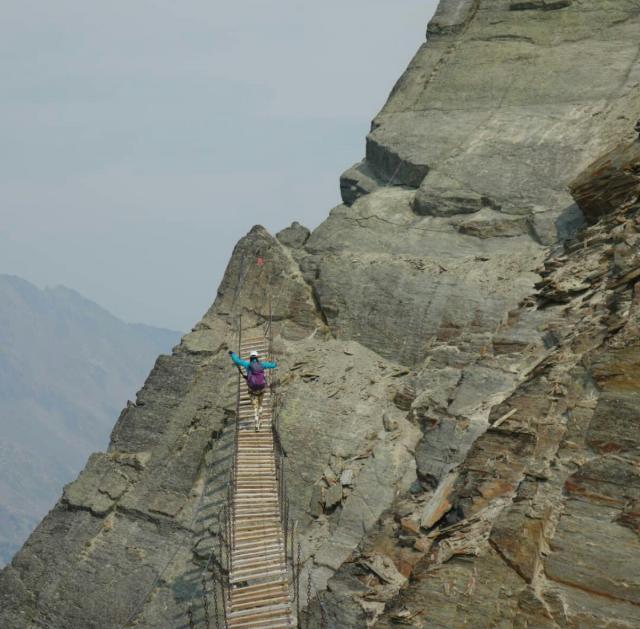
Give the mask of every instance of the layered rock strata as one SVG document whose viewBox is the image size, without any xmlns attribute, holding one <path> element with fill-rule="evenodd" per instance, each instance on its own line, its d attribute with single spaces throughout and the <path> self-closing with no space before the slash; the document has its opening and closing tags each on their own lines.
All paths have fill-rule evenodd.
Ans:
<svg viewBox="0 0 640 629">
<path fill-rule="evenodd" d="M 363 627 L 401 622 L 415 626 L 598 626 L 606 614 L 625 627 L 637 621 L 633 561 L 603 569 L 603 555 L 615 539 L 620 553 L 635 558 L 633 375 L 618 376 L 620 364 L 633 371 L 633 354 L 612 354 L 607 335 L 618 333 L 623 350 L 632 347 L 630 282 L 607 257 L 617 217 L 591 227 L 563 253 L 558 242 L 575 235 L 583 219 L 566 188 L 582 169 L 632 130 L 640 108 L 637 30 L 640 20 L 635 1 L 442 1 L 423 44 L 372 127 L 365 161 L 348 171 L 341 183 L 345 201 L 311 234 L 297 224 L 274 237 L 256 227 L 236 247 L 213 307 L 170 357 L 160 359 L 135 403 L 124 411 L 114 430 L 109 451 L 94 458 L 0 578 L 0 625 L 11 627 L 181 626 L 190 604 L 201 621 L 199 574 L 216 544 L 216 514 L 224 500 L 233 422 L 233 380 L 225 353 L 233 342 L 239 313 L 248 327 L 262 324 L 271 298 L 276 328 L 275 350 L 280 364 L 279 404 L 291 513 L 301 547 L 302 583 L 310 583 L 309 626 Z M 635 229 L 635 218 L 622 214 L 624 230 Z M 618 263 L 636 259 L 632 244 Z"/>
<path fill-rule="evenodd" d="M 640 204 L 633 200 L 617 208 L 545 261 L 536 292 L 511 313 L 498 334 L 515 334 L 534 320 L 543 321 L 541 343 L 507 348 L 513 360 L 527 365 L 514 392 L 490 411 L 488 428 L 473 444 L 464 461 L 447 475 L 434 493 L 416 491 L 400 496 L 352 556 L 329 581 L 329 588 L 312 607 L 316 626 L 323 626 L 323 615 L 339 626 L 395 627 L 398 623 L 418 627 L 634 627 L 640 623 L 640 606 L 636 590 L 640 577 L 640 548 L 638 510 L 640 449 L 636 432 L 640 421 Z M 385 556 L 405 580 L 398 582 L 370 567 L 371 557 Z M 599 169 L 597 165 L 583 175 L 584 189 L 591 173 L 593 194 L 599 190 Z"/>
</svg>

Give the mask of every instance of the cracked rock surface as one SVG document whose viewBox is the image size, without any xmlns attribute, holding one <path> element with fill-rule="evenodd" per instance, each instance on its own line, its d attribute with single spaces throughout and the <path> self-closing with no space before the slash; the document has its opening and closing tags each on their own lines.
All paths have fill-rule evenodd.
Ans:
<svg viewBox="0 0 640 629">
<path fill-rule="evenodd" d="M 190 604 L 201 623 L 200 573 L 217 544 L 217 513 L 225 501 L 233 432 L 235 379 L 225 351 L 236 342 L 236 320 L 241 313 L 249 334 L 264 322 L 271 294 L 278 370 L 278 399 L 290 508 L 301 546 L 302 584 L 310 583 L 311 601 L 302 593 L 310 627 L 467 627 L 631 627 L 640 625 L 638 517 L 638 333 L 639 223 L 637 200 L 621 193 L 604 208 L 586 207 L 590 227 L 567 190 L 570 182 L 579 181 L 578 202 L 597 198 L 598 173 L 581 171 L 620 142 L 628 145 L 640 105 L 639 14 L 636 0 L 559 1 L 443 0 L 428 29 L 429 39 L 420 49 L 371 128 L 365 159 L 342 177 L 344 200 L 313 233 L 297 223 L 273 237 L 258 226 L 237 244 L 213 305 L 170 357 L 160 358 L 134 403 L 121 412 L 107 453 L 97 453 L 0 577 L 0 627 L 181 627 Z M 614 176 L 622 188 L 635 178 Z M 607 168 L 629 161 L 609 158 Z"/>
<path fill-rule="evenodd" d="M 524 326 L 537 326 L 540 342 L 493 346 L 493 355 L 518 366 L 518 378 L 501 386 L 511 392 L 491 407 L 485 427 L 476 433 L 455 465 L 445 465 L 445 454 L 452 445 L 457 451 L 464 445 L 451 425 L 430 417 L 416 455 L 418 474 L 425 441 L 434 447 L 424 465 L 429 483 L 401 494 L 339 570 L 311 606 L 315 627 L 329 619 L 345 626 L 391 627 L 401 623 L 416 627 L 636 627 L 640 621 L 640 548 L 638 508 L 640 450 L 637 430 L 640 420 L 640 205 L 631 180 L 625 202 L 601 214 L 600 220 L 545 259 L 535 291 L 512 312 L 499 331 L 502 339 Z M 394 591 L 363 561 L 382 554 L 411 580 Z M 588 203 L 601 188 L 599 162 L 580 176 L 586 193 L 591 173 L 592 188 Z M 423 394 L 415 398 L 408 417 L 423 412 Z M 618 149 L 623 156 L 629 148 L 623 143 Z"/>
</svg>

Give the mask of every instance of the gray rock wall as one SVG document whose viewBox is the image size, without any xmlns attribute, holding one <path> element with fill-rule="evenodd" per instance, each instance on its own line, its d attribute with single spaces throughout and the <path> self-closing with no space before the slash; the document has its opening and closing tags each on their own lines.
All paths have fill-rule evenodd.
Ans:
<svg viewBox="0 0 640 629">
<path fill-rule="evenodd" d="M 540 221 L 550 221 L 573 204 L 566 185 L 589 161 L 589 156 L 600 154 L 612 141 L 630 130 L 633 113 L 638 110 L 638 50 L 635 34 L 638 5 L 632 1 L 534 2 L 478 1 L 442 2 L 429 27 L 429 42 L 419 50 L 380 114 L 376 117 L 367 144 L 367 166 L 381 178 L 419 189 L 413 205 L 418 213 L 442 215 L 477 211 L 487 206 L 509 214 L 533 216 Z M 538 234 L 548 243 L 553 235 Z"/>
<path fill-rule="evenodd" d="M 612 533 L 634 557 L 635 495 L 627 461 L 609 460 L 630 488 L 615 504 L 583 507 L 581 482 L 605 483 L 605 466 L 585 467 L 597 446 L 606 459 L 607 443 L 618 444 L 633 424 L 633 400 L 618 390 L 597 398 L 601 409 L 591 418 L 595 375 L 585 365 L 615 309 L 591 282 L 604 276 L 599 249 L 567 265 L 558 256 L 558 238 L 575 236 L 581 217 L 566 190 L 567 183 L 608 144 L 616 144 L 637 119 L 639 74 L 637 32 L 640 22 L 637 1 L 442 1 L 423 44 L 372 126 L 364 161 L 348 171 L 340 182 L 346 200 L 311 234 L 296 224 L 274 238 L 257 226 L 237 245 L 213 306 L 171 357 L 159 361 L 134 405 L 122 411 L 107 454 L 97 454 L 0 578 L 0 622 L 7 626 L 112 627 L 133 616 L 139 627 L 182 626 L 189 603 L 198 604 L 198 576 L 217 534 L 215 514 L 223 502 L 232 426 L 233 372 L 225 357 L 240 312 L 249 328 L 264 322 L 270 294 L 274 313 L 287 478 L 302 554 L 304 584 L 311 575 L 310 626 L 362 627 L 402 622 L 419 626 L 512 626 L 522 618 L 532 626 L 571 626 L 600 621 L 608 613 L 622 626 L 635 624 L 634 575 L 611 571 L 611 579 L 629 585 L 598 611 L 594 596 L 610 596 L 605 584 L 593 585 L 579 566 L 602 571 L 600 551 L 585 546 L 578 563 L 571 563 L 575 545 L 581 545 L 573 518 L 583 517 L 590 543 Z M 625 409 L 615 427 L 606 422 L 613 404 Z M 586 398 L 570 407 L 554 402 L 566 388 L 571 399 Z M 567 459 L 562 451 L 577 439 L 587 439 Z M 565 482 L 576 473 L 575 492 Z M 64 547 L 50 542 L 66 534 Z M 591 295 L 598 315 L 589 316 Z M 600 484 L 593 493 L 614 492 Z M 543 565 L 550 581 L 539 581 Z"/>
<path fill-rule="evenodd" d="M 547 260 L 537 300 L 538 309 L 555 314 L 547 320 L 556 340 L 552 347 L 538 349 L 540 360 L 513 394 L 490 412 L 490 428 L 475 441 L 465 460 L 424 506 L 422 528 L 414 537 L 412 582 L 381 615 L 375 627 L 392 627 L 402 618 L 417 618 L 413 626 L 438 627 L 464 626 L 473 618 L 474 627 L 635 627 L 640 621 L 637 586 L 640 575 L 640 540 L 638 536 L 639 457 L 637 432 L 640 404 L 638 328 L 640 319 L 640 205 L 622 205 L 567 247 L 565 256 Z M 633 254 L 619 267 L 612 252 L 622 244 L 632 248 Z M 512 318 L 526 316 L 527 306 Z M 370 597 L 372 592 L 363 591 L 356 596 Z M 328 599 L 326 605 L 345 606 Z"/>
</svg>

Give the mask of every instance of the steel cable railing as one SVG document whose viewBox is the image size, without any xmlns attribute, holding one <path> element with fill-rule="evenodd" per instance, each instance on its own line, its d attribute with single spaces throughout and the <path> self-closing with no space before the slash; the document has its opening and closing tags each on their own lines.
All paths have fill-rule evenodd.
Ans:
<svg viewBox="0 0 640 629">
<path fill-rule="evenodd" d="M 242 387 L 242 377 L 239 370 L 236 391 L 236 417 L 233 450 L 227 490 L 227 505 L 223 505 L 218 514 L 218 558 L 216 559 L 213 552 L 207 564 L 206 571 L 211 566 L 214 602 L 213 611 L 216 617 L 216 626 L 219 627 L 220 610 L 223 617 L 223 626 L 227 629 L 231 600 L 232 553 L 236 543 L 235 517 L 236 509 L 234 497 L 238 480 L 240 418 Z M 285 565 L 290 566 L 291 575 L 290 586 L 291 603 L 295 608 L 298 629 L 304 624 L 309 625 L 309 611 L 306 615 L 307 622 L 303 624 L 301 592 L 302 565 L 301 558 L 301 544 L 296 539 L 296 525 L 290 521 L 290 505 L 287 495 L 287 486 L 285 474 L 285 460 L 287 454 L 282 444 L 280 433 L 280 418 L 281 402 L 278 389 L 278 377 L 269 372 L 269 391 L 271 399 L 271 411 L 273 442 L 273 449 L 276 474 L 276 489 L 278 500 L 278 513 L 282 528 Z M 274 335 L 272 302 L 269 297 L 268 316 L 264 318 L 263 332 L 267 345 L 267 356 L 272 362 L 274 357 L 273 344 Z M 238 354 L 241 355 L 243 338 L 243 322 L 242 315 L 238 316 Z M 222 598 L 222 610 L 219 609 L 217 596 L 219 586 Z M 310 574 L 307 574 L 307 590 L 309 590 Z"/>
</svg>

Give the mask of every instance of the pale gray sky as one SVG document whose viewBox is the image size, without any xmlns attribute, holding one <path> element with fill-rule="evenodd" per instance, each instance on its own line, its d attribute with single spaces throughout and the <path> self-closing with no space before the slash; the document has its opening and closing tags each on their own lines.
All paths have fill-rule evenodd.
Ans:
<svg viewBox="0 0 640 629">
<path fill-rule="evenodd" d="M 314 228 L 339 201 L 338 174 L 363 156 L 368 125 L 423 39 L 438 0 L 325 0 L 321 2 L 239 0 L 233 3 L 216 0 L 55 0 L 3 0 L 0 27 L 0 235 L 0 273 L 13 273 L 42 286 L 66 284 L 123 318 L 187 331 L 210 305 L 234 243 L 257 222 L 274 232 L 296 220 Z"/>
</svg>

